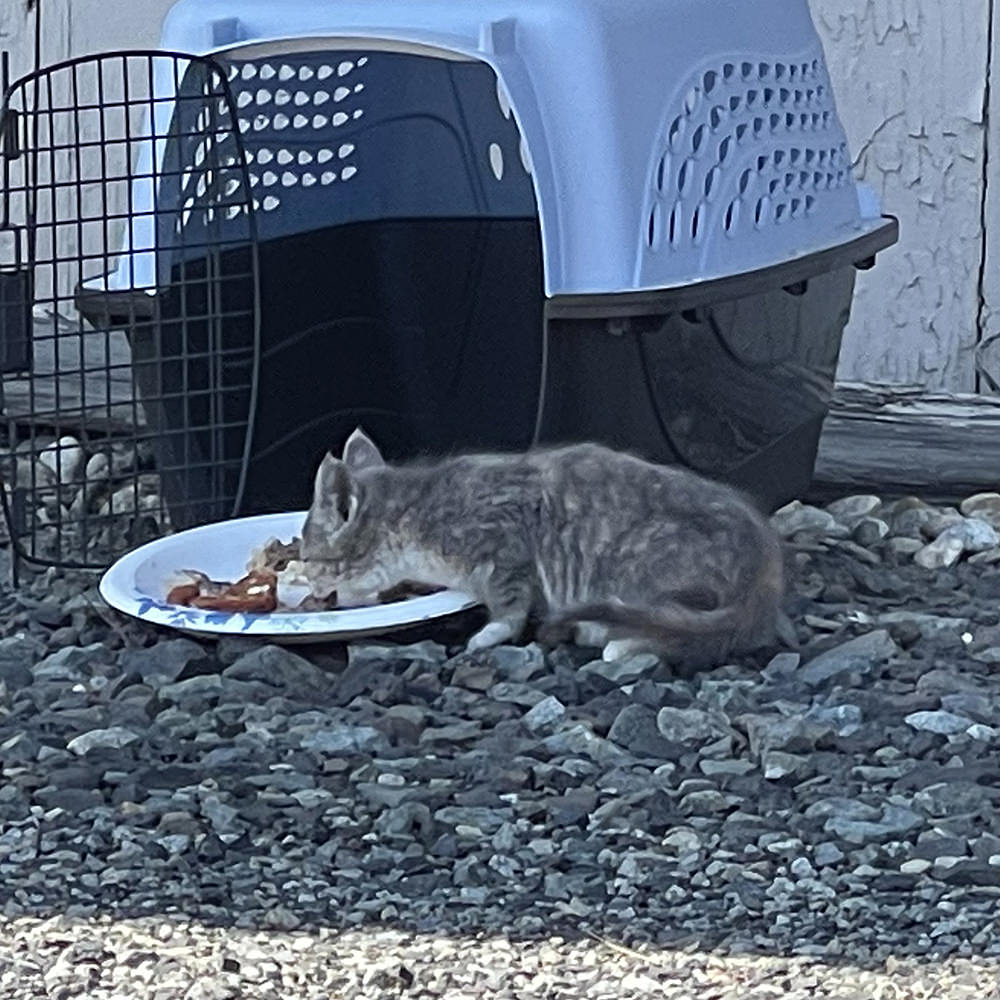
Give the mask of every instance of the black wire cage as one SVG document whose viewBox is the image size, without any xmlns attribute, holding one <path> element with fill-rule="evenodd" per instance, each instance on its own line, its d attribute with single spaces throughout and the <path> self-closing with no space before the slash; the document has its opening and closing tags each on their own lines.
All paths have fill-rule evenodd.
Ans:
<svg viewBox="0 0 1000 1000">
<path fill-rule="evenodd" d="M 16 564 L 102 569 L 124 551 L 165 531 L 232 516 L 240 510 L 252 433 L 260 349 L 260 300 L 255 212 L 234 99 L 224 71 L 210 59 L 158 51 L 128 51 L 81 58 L 46 67 L 8 84 L 5 60 L 0 125 L 0 247 L 0 408 L 7 418 L 2 473 L 4 514 Z"/>
</svg>

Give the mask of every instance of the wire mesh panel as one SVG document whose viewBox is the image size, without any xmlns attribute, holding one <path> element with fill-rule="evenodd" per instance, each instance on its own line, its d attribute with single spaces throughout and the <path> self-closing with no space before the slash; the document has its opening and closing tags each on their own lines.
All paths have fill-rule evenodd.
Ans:
<svg viewBox="0 0 1000 1000">
<path fill-rule="evenodd" d="M 223 74 L 211 60 L 158 52 L 121 52 L 65 62 L 34 73 L 6 88 L 0 124 L 0 167 L 3 182 L 0 245 L 0 384 L 7 437 L 3 472 L 5 513 L 17 556 L 41 564 L 100 568 L 127 549 L 167 530 L 231 516 L 239 510 L 252 425 L 259 350 L 259 293 L 255 222 L 231 92 Z"/>
</svg>

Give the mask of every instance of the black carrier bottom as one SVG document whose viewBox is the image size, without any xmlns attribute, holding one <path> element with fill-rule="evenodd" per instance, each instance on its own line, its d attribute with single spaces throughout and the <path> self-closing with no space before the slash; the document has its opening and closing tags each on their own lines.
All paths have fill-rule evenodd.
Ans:
<svg viewBox="0 0 1000 1000">
<path fill-rule="evenodd" d="M 535 428 L 542 367 L 543 307 L 541 251 L 537 220 L 407 220 L 352 224 L 260 243 L 261 345 L 256 413 L 241 515 L 305 508 L 310 502 L 315 469 L 328 449 L 338 452 L 355 426 L 363 426 L 390 460 L 471 449 L 514 450 L 528 447 Z M 150 418 L 158 432 L 161 463 L 182 471 L 163 480 L 174 524 L 180 527 L 204 520 L 205 509 L 194 509 L 186 497 L 205 495 L 202 483 L 192 489 L 192 477 L 216 474 L 205 458 L 218 450 L 205 432 L 173 433 L 171 427 L 204 427 L 203 399 L 177 395 Z M 203 384 L 209 361 L 204 355 L 191 361 L 165 364 L 162 377 L 170 385 Z M 160 308 L 164 358 L 182 354 L 179 344 L 171 343 L 170 315 L 180 308 L 168 292 Z M 243 358 L 222 359 L 229 382 L 244 383 Z M 230 459 L 244 446 L 240 428 L 233 426 L 224 441 Z M 187 407 L 187 420 L 179 410 L 172 420 L 169 406 Z"/>
<path fill-rule="evenodd" d="M 594 440 L 635 452 L 661 464 L 679 463 L 748 491 L 764 509 L 772 510 L 805 492 L 811 481 L 819 438 L 833 387 L 843 330 L 849 318 L 855 279 L 855 267 L 847 266 L 786 289 L 779 288 L 672 314 L 615 319 L 550 319 L 546 395 L 541 435 L 542 442 Z"/>
<path fill-rule="evenodd" d="M 676 313 L 630 318 L 546 319 L 537 220 L 407 220 L 352 224 L 260 244 L 261 350 L 256 416 L 241 515 L 305 508 L 309 504 L 315 468 L 328 449 L 336 452 L 358 424 L 371 434 L 390 460 L 476 449 L 521 450 L 532 444 L 542 392 L 541 444 L 596 440 L 665 463 L 679 463 L 746 489 L 767 510 L 779 506 L 808 488 L 853 292 L 854 268 L 847 266 L 799 284 Z M 230 461 L 243 449 L 242 423 L 235 419 L 221 444 L 196 430 L 180 436 L 170 428 L 206 423 L 191 408 L 211 405 L 204 397 L 180 391 L 150 417 L 158 431 L 161 465 L 183 469 L 183 475 L 164 475 L 164 488 L 176 527 L 226 514 L 189 505 L 186 498 L 204 494 L 221 448 Z M 247 356 L 202 357 L 166 366 L 158 376 L 169 386 L 206 384 L 198 365 L 230 364 L 232 381 L 245 383 Z M 179 351 L 170 345 L 169 292 L 159 321 L 165 356 Z M 193 490 L 192 475 L 206 480 Z"/>
</svg>

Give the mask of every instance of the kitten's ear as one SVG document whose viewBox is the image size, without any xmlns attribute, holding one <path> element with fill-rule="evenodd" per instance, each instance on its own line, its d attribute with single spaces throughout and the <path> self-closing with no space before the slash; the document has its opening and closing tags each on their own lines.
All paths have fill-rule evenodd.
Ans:
<svg viewBox="0 0 1000 1000">
<path fill-rule="evenodd" d="M 334 515 L 342 522 L 348 521 L 357 510 L 359 499 L 350 471 L 344 462 L 336 458 L 331 454 L 326 454 L 317 471 L 314 488 L 314 507 Z"/>
<path fill-rule="evenodd" d="M 342 457 L 344 462 L 351 471 L 358 472 L 366 469 L 380 467 L 385 464 L 380 452 L 376 446 L 359 426 L 352 433 L 345 444 Z"/>
</svg>

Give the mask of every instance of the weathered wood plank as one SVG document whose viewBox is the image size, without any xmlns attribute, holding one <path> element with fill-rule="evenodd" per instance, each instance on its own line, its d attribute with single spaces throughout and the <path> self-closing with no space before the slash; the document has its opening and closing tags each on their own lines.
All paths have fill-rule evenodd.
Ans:
<svg viewBox="0 0 1000 1000">
<path fill-rule="evenodd" d="M 8 377 L 3 380 L 1 415 L 17 423 L 98 432 L 128 432 L 145 425 L 145 419 L 133 387 L 130 350 L 125 336 L 121 331 L 97 332 L 84 328 L 77 322 L 35 316 L 33 323 L 33 375 L 29 378 Z"/>
<path fill-rule="evenodd" d="M 838 386 L 821 438 L 814 480 L 816 495 L 859 490 L 900 494 L 913 493 L 940 499 L 956 499 L 979 491 L 1000 489 L 1000 398 L 981 395 L 929 392 L 917 386 L 885 386 L 849 383 Z"/>
</svg>

